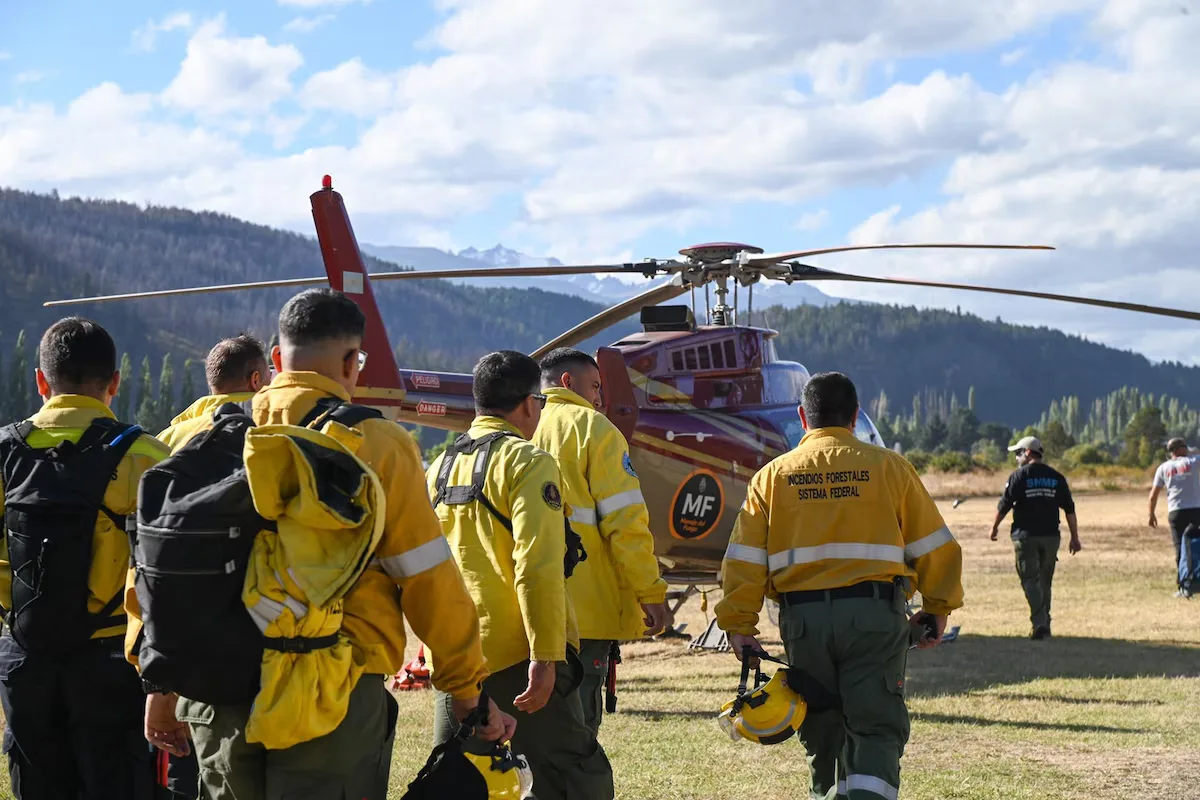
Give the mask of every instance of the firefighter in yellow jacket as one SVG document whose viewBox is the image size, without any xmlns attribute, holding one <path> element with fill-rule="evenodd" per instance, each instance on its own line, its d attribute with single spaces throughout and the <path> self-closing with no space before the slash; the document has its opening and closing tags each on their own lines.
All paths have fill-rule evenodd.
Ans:
<svg viewBox="0 0 1200 800">
<path fill-rule="evenodd" d="M 752 478 L 722 565 L 723 600 L 715 607 L 719 626 L 730 634 L 730 643 L 739 658 L 745 645 L 760 653 L 757 624 L 764 596 L 780 603 L 780 630 L 788 661 L 840 699 L 840 708 L 809 709 L 799 732 L 808 754 L 812 798 L 896 799 L 899 789 L 899 762 L 911 730 L 904 695 L 906 656 L 911 642 L 927 648 L 940 642 L 948 614 L 962 605 L 961 550 L 911 465 L 899 454 L 858 440 L 853 431 L 859 410 L 854 383 L 838 372 L 814 375 L 805 387 L 800 415 L 807 432 L 795 449 L 775 459 Z M 915 591 L 921 592 L 923 611 L 908 621 L 905 604 Z M 928 625 L 937 635 L 920 633 Z"/>
<path fill-rule="evenodd" d="M 169 446 L 173 452 L 195 434 L 211 427 L 213 413 L 224 403 L 243 403 L 253 398 L 254 394 L 268 382 L 269 368 L 262 343 L 253 336 L 243 334 L 219 341 L 208 353 L 205 363 L 205 375 L 210 395 L 197 399 L 171 421 L 170 426 L 158 434 L 157 438 Z"/>
<path fill-rule="evenodd" d="M 344 597 L 342 628 L 366 664 L 350 696 L 347 715 L 333 732 L 282 750 L 268 751 L 245 740 L 250 707 L 214 707 L 181 697 L 175 709 L 166 702 L 147 708 L 147 734 L 162 748 L 181 753 L 189 732 L 200 760 L 205 796 L 258 800 L 305 795 L 334 797 L 350 790 L 354 796 L 382 800 L 386 793 L 397 708 L 383 681 L 403 664 L 406 618 L 418 638 L 436 648 L 434 685 L 451 696 L 451 713 L 461 721 L 476 707 L 487 670 L 480 645 L 478 617 L 437 520 L 423 492 L 421 462 L 415 442 L 400 426 L 374 417 L 354 426 L 365 438 L 355 455 L 379 476 L 386 500 L 386 526 L 371 563 Z M 358 306 L 342 292 L 315 288 L 293 297 L 279 313 L 279 345 L 271 354 L 278 372 L 270 385 L 254 397 L 252 415 L 257 425 L 297 424 L 325 397 L 349 402 L 367 353 L 361 348 L 366 320 Z M 487 724 L 476 731 L 485 742 L 511 737 L 516 723 L 490 702 Z"/>
<path fill-rule="evenodd" d="M 569 558 L 560 473 L 554 458 L 530 443 L 546 398 L 538 392 L 541 374 L 535 360 L 511 350 L 486 355 L 475 367 L 472 384 L 477 416 L 469 430 L 437 457 L 427 470 L 428 491 L 479 613 L 484 654 L 490 674 L 484 686 L 501 709 L 515 714 L 518 725 L 512 749 L 528 759 L 537 800 L 611 800 L 614 796 L 613 777 L 607 755 L 585 722 L 578 689 L 584 673 L 578 657 L 579 634 L 567 588 Z M 444 694 L 435 699 L 435 742 L 445 742 L 453 733 Z M 433 679 L 437 683 L 439 643 L 426 641 L 435 660 Z"/>
<path fill-rule="evenodd" d="M 104 328 L 89 320 L 68 317 L 50 326 L 40 342 L 36 381 L 45 404 L 30 419 L 5 430 L 0 443 L 5 525 L 0 542 L 0 601 L 7 613 L 0 641 L 0 698 L 6 723 L 4 746 L 13 793 L 23 800 L 75 797 L 148 797 L 155 783 L 151 750 L 141 738 L 144 697 L 137 672 L 120 658 L 127 623 L 121 600 L 130 551 L 123 518 L 135 510 L 140 476 L 167 455 L 166 446 L 115 419 L 110 407 L 120 383 L 114 342 Z"/>
<path fill-rule="evenodd" d="M 567 586 L 578 621 L 581 640 L 580 657 L 586 674 L 579 691 L 588 725 L 598 731 L 604 709 L 603 688 L 618 642 L 656 634 L 671 622 L 665 601 L 667 586 L 661 576 L 649 527 L 649 516 L 624 435 L 598 409 L 601 404 L 601 376 L 596 360 L 581 351 L 563 347 L 548 353 L 540 362 L 542 386 L 548 400 L 532 442 L 555 457 L 563 474 L 564 499 L 571 509 L 571 527 L 580 534 L 588 559 L 579 565 Z"/>
</svg>

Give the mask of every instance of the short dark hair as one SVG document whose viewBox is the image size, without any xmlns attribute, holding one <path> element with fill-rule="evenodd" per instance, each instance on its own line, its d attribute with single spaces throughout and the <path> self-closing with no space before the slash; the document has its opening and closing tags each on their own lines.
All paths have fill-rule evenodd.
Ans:
<svg viewBox="0 0 1200 800">
<path fill-rule="evenodd" d="M 225 339 L 217 343 L 208 353 L 205 364 L 206 381 L 211 390 L 218 391 L 245 384 L 251 377 L 253 372 L 266 358 L 264 346 L 260 340 L 249 334 L 242 333 L 237 336 Z"/>
<path fill-rule="evenodd" d="M 39 366 L 51 389 L 58 393 L 71 393 L 102 388 L 108 385 L 117 369 L 116 349 L 113 340 L 107 331 L 96 322 L 79 317 L 70 317 L 59 320 L 47 329 L 39 343 Z"/>
<path fill-rule="evenodd" d="M 473 395 L 477 413 L 498 412 L 506 413 L 513 410 L 529 395 L 537 392 L 540 387 L 540 370 L 538 364 L 533 358 L 517 351 L 504 350 L 486 354 L 473 368 Z"/>
<path fill-rule="evenodd" d="M 836 427 L 849 427 L 853 421 L 859 404 L 855 384 L 846 375 L 836 372 L 823 372 L 812 376 L 805 386 L 802 401 L 809 428 Z"/>
<path fill-rule="evenodd" d="M 319 288 L 304 291 L 290 299 L 282 308 L 279 315 L 279 331 L 280 339 L 294 345 L 302 346 L 331 340 L 361 338 L 365 329 L 365 317 L 359 306 L 345 294 L 329 288 Z"/>
<path fill-rule="evenodd" d="M 573 367 L 589 365 L 598 369 L 598 363 L 593 357 L 582 351 L 573 348 L 561 347 L 550 351 L 540 360 L 539 364 L 543 383 L 554 383 L 563 371 L 568 371 Z"/>
</svg>

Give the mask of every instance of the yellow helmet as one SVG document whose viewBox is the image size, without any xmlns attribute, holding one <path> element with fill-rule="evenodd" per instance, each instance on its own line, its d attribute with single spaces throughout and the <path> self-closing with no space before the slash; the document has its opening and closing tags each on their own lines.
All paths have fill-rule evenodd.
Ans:
<svg viewBox="0 0 1200 800">
<path fill-rule="evenodd" d="M 724 705 L 717 719 L 720 727 L 734 740 L 741 738 L 765 745 L 776 744 L 787 740 L 797 733 L 806 715 L 807 703 L 787 682 L 788 670 L 780 670 L 764 685 L 757 685 L 748 695 L 739 691 L 738 697 Z"/>
<path fill-rule="evenodd" d="M 495 742 L 481 754 L 469 752 L 465 746 L 481 721 L 486 721 L 488 700 L 486 692 L 481 692 L 478 706 L 467 715 L 453 736 L 433 749 L 425 765 L 410 784 L 401 800 L 524 800 L 532 795 L 533 775 L 526 759 L 513 753 L 509 742 Z"/>
<path fill-rule="evenodd" d="M 498 744 L 488 755 L 478 755 L 464 751 L 463 755 L 476 768 L 483 779 L 487 789 L 486 800 L 523 800 L 531 796 L 533 780 L 533 775 L 524 756 L 517 755 L 512 752 L 509 743 Z"/>
</svg>

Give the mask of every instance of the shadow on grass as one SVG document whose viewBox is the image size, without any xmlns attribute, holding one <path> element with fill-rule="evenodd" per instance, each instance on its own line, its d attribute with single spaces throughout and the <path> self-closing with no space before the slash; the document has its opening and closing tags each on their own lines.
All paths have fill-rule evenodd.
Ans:
<svg viewBox="0 0 1200 800">
<path fill-rule="evenodd" d="M 910 697 L 952 695 L 995 686 L 1021 684 L 1041 678 L 1060 679 L 1086 679 L 1164 677 L 1200 677 L 1200 647 L 1194 645 L 1093 638 L 1059 637 L 1043 641 L 1032 641 L 1018 637 L 964 636 L 952 644 L 926 651 L 914 651 L 909 654 L 907 693 Z"/>
<path fill-rule="evenodd" d="M 983 727 L 1009 727 L 1025 730 L 1065 731 L 1077 733 L 1090 733 L 1141 734 L 1152 732 L 1146 729 L 1125 728 L 1112 726 L 1084 724 L 1053 723 L 1023 720 L 1000 720 L 969 716 L 932 713 L 910 712 L 911 721 L 918 722 L 963 725 Z"/>
<path fill-rule="evenodd" d="M 1074 705 L 1103 705 L 1126 706 L 1159 706 L 1166 705 L 1165 701 L 1159 700 L 1139 700 L 1112 698 L 1097 698 L 1073 697 L 1055 694 L 988 693 L 987 698 L 1003 700 L 1050 702 Z"/>
</svg>

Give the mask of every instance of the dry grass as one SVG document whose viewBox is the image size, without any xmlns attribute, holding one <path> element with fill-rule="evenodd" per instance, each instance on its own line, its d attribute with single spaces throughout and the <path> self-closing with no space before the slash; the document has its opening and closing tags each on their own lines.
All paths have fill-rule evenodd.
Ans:
<svg viewBox="0 0 1200 800">
<path fill-rule="evenodd" d="M 1011 471 L 1007 468 L 1002 471 L 989 472 L 981 471 L 960 474 L 956 473 L 927 472 L 921 476 L 923 483 L 935 498 L 944 499 L 989 497 L 998 499 Z M 1073 493 L 1149 491 L 1153 471 L 1114 466 L 1083 467 L 1066 474 Z"/>
<path fill-rule="evenodd" d="M 960 641 L 932 651 L 913 652 L 909 662 L 909 703 L 913 719 L 912 737 L 903 761 L 902 797 L 927 800 L 995 800 L 1060 798 L 1173 800 L 1200 795 L 1200 602 L 1174 599 L 1169 535 L 1144 528 L 1142 494 L 1081 495 L 1077 501 L 1085 551 L 1072 558 L 1063 553 L 1054 594 L 1054 639 L 1040 643 L 1027 640 L 1027 609 L 1013 570 L 1011 543 L 986 539 L 994 504 L 980 501 L 942 509 L 965 549 L 967 606 L 951 618 L 963 628 Z M 802 747 L 793 741 L 772 748 L 731 742 L 718 731 L 713 716 L 737 685 L 737 665 L 731 654 L 694 652 L 678 641 L 626 645 L 619 675 L 620 712 L 606 717 L 600 736 L 614 765 L 619 797 L 640 800 L 780 799 L 807 796 L 807 779 Z M 400 694 L 401 715 L 394 760 L 392 797 L 398 798 L 429 752 L 432 716 L 429 693 Z M 703 629 L 705 617 L 696 598 L 679 615 L 693 634 Z M 777 630 L 766 622 L 764 646 L 781 653 Z"/>
</svg>

